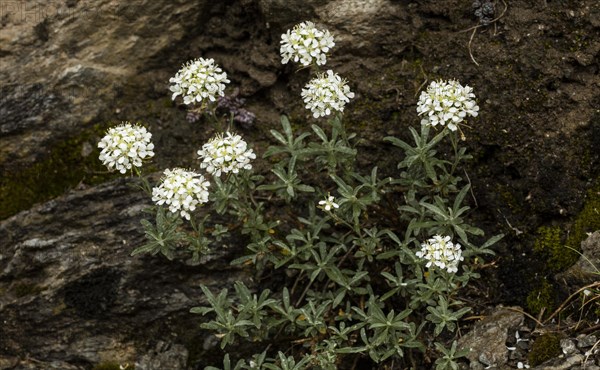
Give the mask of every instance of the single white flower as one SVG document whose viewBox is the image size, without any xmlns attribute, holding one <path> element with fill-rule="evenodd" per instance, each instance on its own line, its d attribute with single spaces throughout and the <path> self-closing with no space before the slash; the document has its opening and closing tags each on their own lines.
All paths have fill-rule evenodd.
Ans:
<svg viewBox="0 0 600 370">
<path fill-rule="evenodd" d="M 324 65 L 326 62 L 326 53 L 335 45 L 333 37 L 328 30 L 320 30 L 315 27 L 314 23 L 307 21 L 294 26 L 294 28 L 281 36 L 281 42 L 280 53 L 282 57 L 282 64 L 287 64 L 290 60 L 301 63 L 304 66 L 309 66 L 314 62 L 318 65 Z"/>
<path fill-rule="evenodd" d="M 119 170 L 123 174 L 134 166 L 141 167 L 143 159 L 148 159 L 154 156 L 154 144 L 150 141 L 152 135 L 142 126 L 138 124 L 132 126 L 129 122 L 125 122 L 120 125 L 110 128 L 102 139 L 98 142 L 98 148 L 102 149 L 100 153 L 99 158 L 110 170 L 115 169 Z"/>
<path fill-rule="evenodd" d="M 322 200 L 318 202 L 319 206 L 326 211 L 332 211 L 330 210 L 335 209 L 339 208 L 339 206 L 335 201 L 335 197 L 330 195 L 329 194 L 325 200 Z"/>
<path fill-rule="evenodd" d="M 322 73 L 308 83 L 301 93 L 306 108 L 312 111 L 315 118 L 330 115 L 333 110 L 343 112 L 345 104 L 349 102 L 351 98 L 354 98 L 354 93 L 350 89 L 345 80 L 331 70 L 327 70 L 326 74 Z"/>
<path fill-rule="evenodd" d="M 194 211 L 199 204 L 207 203 L 209 194 L 208 191 L 210 184 L 202 175 L 180 168 L 176 168 L 172 170 L 166 168 L 160 186 L 153 188 L 152 199 L 156 204 L 161 205 L 165 204 L 169 207 L 169 211 L 173 213 L 179 212 L 182 217 L 190 220 L 190 212 Z"/>
<path fill-rule="evenodd" d="M 224 134 L 218 134 L 207 143 L 203 145 L 201 149 L 196 152 L 202 161 L 200 167 L 204 169 L 209 173 L 220 178 L 221 173 L 237 173 L 242 169 L 248 170 L 252 168 L 250 161 L 256 158 L 256 156 L 252 149 L 249 149 L 246 142 L 239 135 L 228 132 Z"/>
<path fill-rule="evenodd" d="M 433 81 L 429 86 L 426 91 L 422 91 L 417 106 L 417 112 L 422 117 L 421 124 L 435 126 L 439 125 L 446 126 L 453 131 L 457 131 L 457 125 L 463 121 L 468 116 L 476 117 L 478 115 L 479 107 L 476 102 L 472 88 L 468 86 L 463 86 L 456 80 L 448 81 Z"/>
<path fill-rule="evenodd" d="M 170 81 L 173 85 L 169 89 L 173 92 L 172 97 L 173 101 L 179 95 L 182 95 L 184 104 L 188 105 L 194 103 L 199 103 L 208 100 L 212 102 L 216 101 L 217 96 L 224 96 L 225 84 L 230 82 L 227 78 L 227 74 L 217 65 L 213 59 L 207 59 L 199 58 L 187 62 Z"/>
<path fill-rule="evenodd" d="M 465 260 L 462 256 L 461 245 L 457 243 L 455 244 L 451 242 L 451 238 L 448 236 L 443 237 L 439 235 L 437 235 L 432 238 L 428 239 L 427 242 L 421 244 L 421 251 L 416 252 L 416 256 L 424 259 L 428 261 L 426 267 L 436 266 L 441 269 L 445 269 L 450 273 L 454 273 L 458 272 L 458 262 Z"/>
</svg>

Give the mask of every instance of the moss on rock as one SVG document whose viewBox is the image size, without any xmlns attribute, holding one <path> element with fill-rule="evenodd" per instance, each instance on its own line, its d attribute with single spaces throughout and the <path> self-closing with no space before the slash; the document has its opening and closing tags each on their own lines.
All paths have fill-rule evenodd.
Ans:
<svg viewBox="0 0 600 370">
<path fill-rule="evenodd" d="M 579 255 L 576 251 L 580 248 L 569 245 L 565 242 L 561 228 L 557 226 L 543 226 L 537 229 L 536 238 L 534 242 L 534 250 L 542 255 L 546 258 L 548 267 L 552 270 L 556 272 L 565 270 L 574 264 L 578 260 Z"/>
<path fill-rule="evenodd" d="M 103 134 L 105 126 L 98 125 L 81 133 L 77 136 L 69 138 L 55 144 L 44 159 L 35 163 L 27 168 L 8 172 L 0 180 L 0 220 L 7 218 L 23 210 L 30 208 L 33 204 L 46 201 L 62 194 L 83 182 L 89 185 L 98 184 L 116 175 L 108 173 L 106 169 L 98 159 L 99 152 L 96 143 L 99 137 Z"/>
<path fill-rule="evenodd" d="M 134 370 L 136 366 L 128 364 L 122 365 L 121 365 L 115 362 L 105 362 L 98 364 L 93 367 L 92 370 Z"/>
<path fill-rule="evenodd" d="M 598 184 L 588 191 L 585 203 L 583 209 L 577 216 L 575 220 L 565 244 L 570 248 L 577 250 L 580 250 L 581 242 L 588 237 L 586 233 L 600 230 L 600 179 L 597 179 Z"/>
<path fill-rule="evenodd" d="M 14 286 L 12 290 L 15 295 L 19 298 L 25 297 L 25 296 L 38 294 L 42 292 L 43 288 L 35 284 L 31 283 L 19 283 Z"/>
<path fill-rule="evenodd" d="M 580 254 L 581 244 L 589 232 L 600 230 L 600 183 L 588 191 L 584 206 L 582 210 L 575 218 L 572 225 L 566 233 L 562 231 L 560 227 L 556 226 L 542 226 L 537 229 L 536 238 L 534 242 L 534 250 L 542 255 L 546 258 L 548 267 L 555 272 L 564 271 L 575 263 L 579 258 Z"/>
<path fill-rule="evenodd" d="M 551 333 L 546 333 L 535 340 L 533 344 L 532 349 L 528 356 L 529 364 L 532 366 L 536 366 L 541 364 L 548 360 L 549 360 L 558 356 L 561 354 L 560 340 L 561 338 L 559 334 Z"/>
<path fill-rule="evenodd" d="M 543 309 L 546 312 L 552 311 L 556 304 L 556 299 L 557 295 L 554 288 L 548 281 L 544 280 L 542 284 L 538 287 L 531 291 L 527 297 L 527 307 L 530 312 L 534 314 L 539 314 Z"/>
</svg>

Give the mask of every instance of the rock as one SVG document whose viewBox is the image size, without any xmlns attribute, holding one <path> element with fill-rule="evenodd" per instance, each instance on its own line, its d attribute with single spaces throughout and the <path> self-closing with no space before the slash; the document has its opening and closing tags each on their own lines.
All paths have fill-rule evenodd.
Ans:
<svg viewBox="0 0 600 370">
<path fill-rule="evenodd" d="M 565 281 L 570 285 L 581 286 L 593 283 L 593 282 L 597 281 L 600 265 L 600 231 L 596 231 L 587 237 L 581 244 L 581 251 L 582 255 L 577 262 L 566 271 L 557 275 L 557 281 Z"/>
<path fill-rule="evenodd" d="M 149 370 L 178 369 L 185 369 L 186 367 L 188 356 L 188 350 L 184 347 L 180 345 L 168 343 L 159 340 L 153 352 L 143 356 L 135 365 L 136 368 Z"/>
<path fill-rule="evenodd" d="M 70 193 L 0 222 L 0 250 L 4 257 L 0 262 L 0 352 L 0 368 L 37 369 L 85 369 L 102 362 L 141 363 L 140 369 L 186 369 L 187 348 L 193 336 L 202 335 L 199 326 L 201 317 L 189 313 L 190 308 L 206 303 L 198 284 L 203 283 L 216 290 L 246 277 L 239 270 L 233 269 L 225 262 L 236 249 L 220 248 L 218 253 L 193 267 L 184 263 L 184 253 L 173 263 L 161 257 L 130 257 L 131 251 L 145 241 L 140 222 L 149 199 L 133 187 L 132 179 L 119 179 L 104 185 Z"/>
<path fill-rule="evenodd" d="M 584 360 L 584 356 L 580 354 L 576 354 L 563 358 L 559 358 L 553 359 L 541 365 L 532 368 L 532 370 L 576 370 L 581 369 L 582 363 Z"/>
<path fill-rule="evenodd" d="M 594 346 L 597 342 L 598 340 L 596 335 L 591 334 L 589 335 L 582 334 L 577 337 L 577 347 L 581 349 L 583 349 Z"/>
<path fill-rule="evenodd" d="M 573 340 L 566 338 L 568 339 L 561 339 L 560 344 L 563 354 L 567 355 L 568 356 L 578 352 L 577 348 Z"/>
<path fill-rule="evenodd" d="M 184 37 L 199 24 L 198 14 L 205 14 L 210 1 L 196 1 L 192 3 L 140 1 L 126 4 L 113 0 L 102 0 L 91 3 L 79 1 L 72 6 L 57 2 L 31 4 L 27 10 L 18 8 L 26 5 L 16 3 L 14 10 L 6 5 L 0 36 L 4 55 L 0 60 L 0 75 L 3 82 L 0 97 L 1 131 L 4 143 L 0 148 L 0 168 L 13 169 L 29 165 L 44 153 L 41 149 L 61 138 L 75 135 L 84 127 L 91 127 L 97 118 L 122 92 L 128 79 L 147 68 L 147 63 L 158 53 Z M 43 24 L 44 42 L 39 41 L 39 26 Z"/>
<path fill-rule="evenodd" d="M 487 316 L 480 322 L 476 323 L 472 330 L 459 339 L 459 348 L 470 350 L 466 357 L 470 360 L 472 369 L 480 368 L 482 364 L 486 366 L 501 366 L 505 365 L 508 359 L 508 351 L 506 344 L 509 333 L 513 333 L 523 323 L 524 315 L 504 307 L 497 307 L 491 314 Z"/>
<path fill-rule="evenodd" d="M 91 165 L 96 144 L 106 126 L 123 121 L 140 121 L 151 128 L 157 139 L 162 138 L 155 128 L 165 121 L 177 121 L 172 118 L 179 112 L 175 103 L 171 104 L 168 81 L 187 60 L 200 57 L 214 57 L 246 96 L 276 83 L 279 65 L 278 50 L 266 43 L 266 32 L 259 36 L 255 24 L 259 11 L 255 5 L 238 3 L 232 4 L 202 0 L 192 2 L 138 1 L 126 4 L 116 0 L 101 0 L 93 2 L 40 2 L 29 4 L 14 2 L 15 7 L 3 6 L 0 34 L 0 134 L 2 141 L 0 148 L 0 218 L 5 218 L 37 202 L 44 201 L 82 183 L 89 184 L 102 167 Z M 154 160 L 159 168 L 167 167 L 180 158 L 181 143 L 157 143 L 162 153 Z M 30 179 L 40 177 L 40 170 L 52 182 L 65 181 L 54 190 Z M 186 128 L 177 126 L 178 134 L 198 145 L 198 138 L 190 137 Z M 54 172 L 72 170 L 69 178 Z M 21 195 L 19 189 L 30 191 L 31 196 Z M 239 50 L 237 58 L 230 55 L 233 50 Z M 157 115 L 159 108 L 168 113 Z M 67 169 L 57 166 L 64 161 Z M 224 58 L 220 50 L 228 50 Z M 44 42 L 38 37 L 41 29 Z"/>
</svg>

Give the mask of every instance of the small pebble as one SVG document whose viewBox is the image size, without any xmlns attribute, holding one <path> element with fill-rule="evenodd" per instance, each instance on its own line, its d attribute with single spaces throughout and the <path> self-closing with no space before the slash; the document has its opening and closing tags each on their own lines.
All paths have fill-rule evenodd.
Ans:
<svg viewBox="0 0 600 370">
<path fill-rule="evenodd" d="M 578 351 L 574 342 L 570 339 L 563 339 L 560 341 L 560 345 L 564 354 L 569 355 L 578 352 Z"/>
<path fill-rule="evenodd" d="M 577 337 L 577 347 L 579 348 L 583 348 L 592 347 L 598 340 L 598 338 L 594 335 L 588 335 L 582 334 Z"/>
</svg>

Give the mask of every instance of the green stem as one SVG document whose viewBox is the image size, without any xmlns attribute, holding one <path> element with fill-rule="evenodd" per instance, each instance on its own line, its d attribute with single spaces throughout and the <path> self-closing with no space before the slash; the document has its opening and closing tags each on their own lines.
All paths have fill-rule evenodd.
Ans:
<svg viewBox="0 0 600 370">
<path fill-rule="evenodd" d="M 133 169 L 135 173 L 138 177 L 141 183 L 142 184 L 138 185 L 141 190 L 151 197 L 152 195 L 152 188 L 147 178 L 148 177 L 143 176 L 141 169 L 133 165 Z"/>
<path fill-rule="evenodd" d="M 461 159 L 459 156 L 458 140 L 457 135 L 457 131 L 454 131 L 449 134 L 451 142 L 454 152 L 454 156 L 452 165 L 450 173 L 450 175 L 453 175 Z"/>
</svg>

